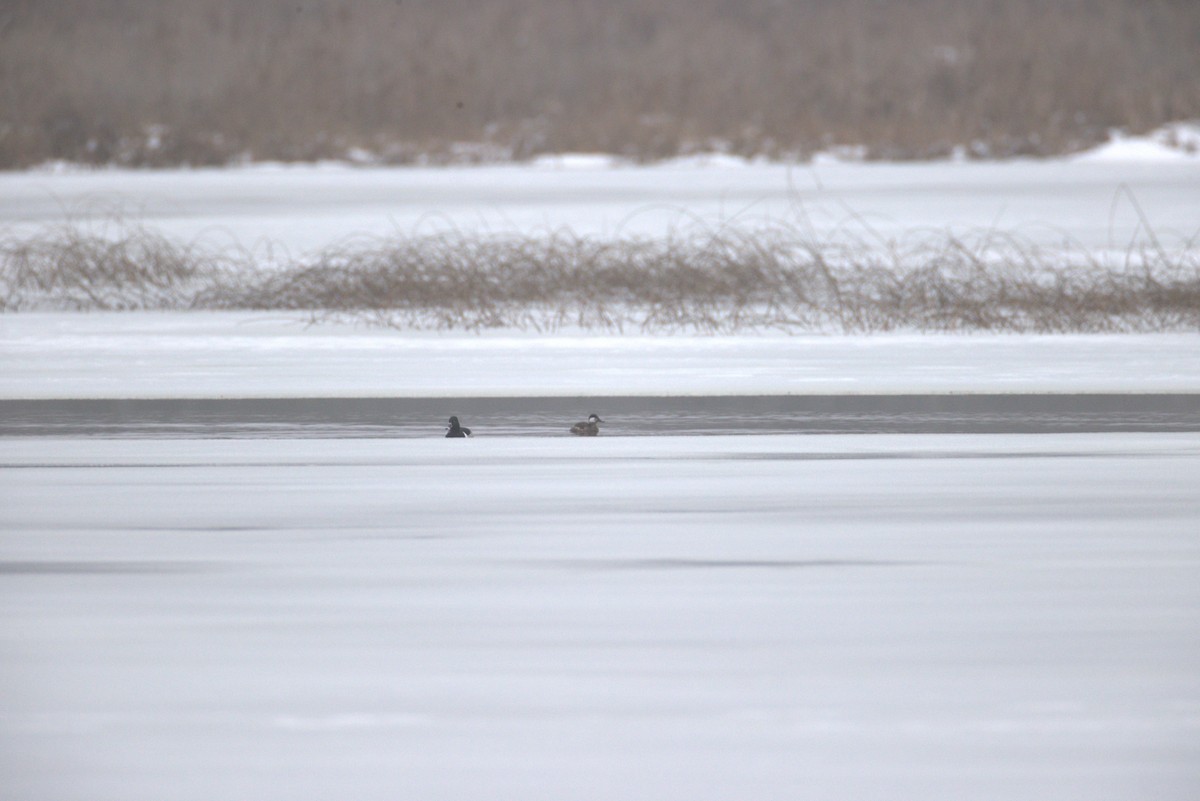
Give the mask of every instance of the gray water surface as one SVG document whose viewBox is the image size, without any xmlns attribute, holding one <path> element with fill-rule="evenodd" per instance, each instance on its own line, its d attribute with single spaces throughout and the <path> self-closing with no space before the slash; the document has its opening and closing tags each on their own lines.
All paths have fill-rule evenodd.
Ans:
<svg viewBox="0 0 1200 801">
<path fill-rule="evenodd" d="M 594 398 L 531 397 L 521 398 L 321 398 L 0 400 L 0 436 L 89 436 L 115 438 L 418 438 L 442 436 L 449 415 L 457 415 L 476 436 L 566 436 L 570 425 L 594 412 L 604 418 L 603 436 L 704 435 L 794 433 L 1017 433 L 1200 431 L 1200 394 L 974 394 L 970 395 L 638 396 Z"/>
</svg>

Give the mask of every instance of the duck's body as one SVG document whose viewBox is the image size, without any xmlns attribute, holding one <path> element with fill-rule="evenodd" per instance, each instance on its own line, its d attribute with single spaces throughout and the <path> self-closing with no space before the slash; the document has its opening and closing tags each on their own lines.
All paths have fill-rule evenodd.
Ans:
<svg viewBox="0 0 1200 801">
<path fill-rule="evenodd" d="M 587 421 L 577 423 L 570 428 L 570 433 L 579 436 L 597 436 L 599 433 L 599 423 L 604 422 L 595 414 L 590 414 Z"/>
<path fill-rule="evenodd" d="M 449 424 L 445 438 L 466 438 L 471 436 L 471 429 L 462 427 L 459 420 L 456 416 L 449 417 Z"/>
</svg>

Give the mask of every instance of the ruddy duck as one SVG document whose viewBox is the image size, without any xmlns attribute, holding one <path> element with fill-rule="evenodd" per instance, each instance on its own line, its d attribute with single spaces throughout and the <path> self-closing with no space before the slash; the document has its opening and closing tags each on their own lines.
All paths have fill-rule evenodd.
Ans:
<svg viewBox="0 0 1200 801">
<path fill-rule="evenodd" d="M 471 429 L 462 427 L 459 420 L 456 416 L 449 417 L 449 424 L 445 438 L 465 438 L 471 436 Z"/>
</svg>

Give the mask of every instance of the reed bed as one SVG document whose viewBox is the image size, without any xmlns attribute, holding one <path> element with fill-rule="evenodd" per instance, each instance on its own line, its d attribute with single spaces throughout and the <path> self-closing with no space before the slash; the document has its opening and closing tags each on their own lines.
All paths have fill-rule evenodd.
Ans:
<svg viewBox="0 0 1200 801">
<path fill-rule="evenodd" d="M 760 330 L 846 332 L 918 331 L 1079 332 L 1200 330 L 1200 249 L 1193 239 L 1168 249 L 1152 236 L 1121 251 L 1097 253 L 1078 247 L 1046 249 L 1015 235 L 994 231 L 913 234 L 900 241 L 864 237 L 815 242 L 791 226 L 782 224 L 747 230 L 729 228 L 674 234 L 661 239 L 587 237 L 564 231 L 540 235 L 479 235 L 461 232 L 357 241 L 269 264 L 252 252 L 178 243 L 140 225 L 95 234 L 69 224 L 26 236 L 0 236 L 0 311 L 57 310 L 283 310 L 307 312 L 313 320 L 350 319 L 402 329 L 510 329 L 722 333 Z"/>
</svg>

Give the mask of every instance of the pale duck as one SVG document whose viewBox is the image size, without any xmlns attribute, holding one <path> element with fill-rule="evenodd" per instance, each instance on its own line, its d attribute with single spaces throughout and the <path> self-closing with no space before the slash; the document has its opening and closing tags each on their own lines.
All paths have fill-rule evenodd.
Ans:
<svg viewBox="0 0 1200 801">
<path fill-rule="evenodd" d="M 599 433 L 599 423 L 605 422 L 594 413 L 589 415 L 587 421 L 577 423 L 570 428 L 571 433 L 578 436 L 597 436 Z"/>
</svg>

